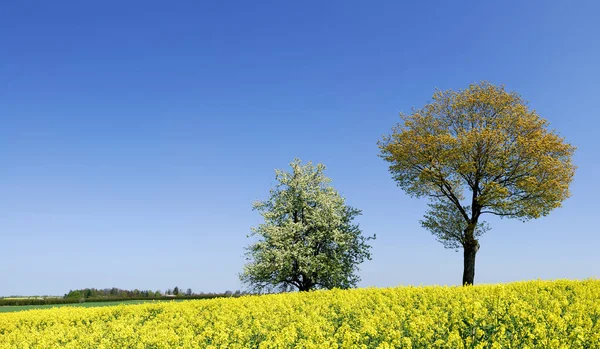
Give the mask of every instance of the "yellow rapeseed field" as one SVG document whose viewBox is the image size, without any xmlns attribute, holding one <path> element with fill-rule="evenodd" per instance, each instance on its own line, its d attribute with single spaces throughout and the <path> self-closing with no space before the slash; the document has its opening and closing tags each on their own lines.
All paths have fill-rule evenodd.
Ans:
<svg viewBox="0 0 600 349">
<path fill-rule="evenodd" d="M 560 281 L 537 281 L 463 287 L 401 287 L 397 288 L 340 290 L 242 297 L 236 298 L 89 308 L 68 307 L 0 314 L 0 348 L 303 348 L 600 348 L 600 280 Z"/>
</svg>

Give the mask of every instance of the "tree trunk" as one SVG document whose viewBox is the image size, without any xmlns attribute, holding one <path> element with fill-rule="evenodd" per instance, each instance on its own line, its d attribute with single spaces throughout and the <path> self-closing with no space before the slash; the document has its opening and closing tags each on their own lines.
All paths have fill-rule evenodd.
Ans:
<svg viewBox="0 0 600 349">
<path fill-rule="evenodd" d="M 463 285 L 473 285 L 474 281 L 475 269 L 475 263 L 476 255 L 478 248 L 478 244 L 476 240 L 473 242 L 475 243 L 465 244 L 464 249 L 464 268 L 462 282 Z"/>
<path fill-rule="evenodd" d="M 463 243 L 464 255 L 464 265 L 462 283 L 464 285 L 473 285 L 474 283 L 476 254 L 479 249 L 479 245 L 478 241 L 474 237 L 474 232 L 476 225 L 476 223 L 469 224 L 469 225 L 465 231 L 465 242 Z"/>
<path fill-rule="evenodd" d="M 312 280 L 305 275 L 303 274 L 301 274 L 302 278 L 301 285 L 301 287 L 299 287 L 299 291 L 304 292 L 309 291 L 312 289 L 313 285 Z"/>
</svg>

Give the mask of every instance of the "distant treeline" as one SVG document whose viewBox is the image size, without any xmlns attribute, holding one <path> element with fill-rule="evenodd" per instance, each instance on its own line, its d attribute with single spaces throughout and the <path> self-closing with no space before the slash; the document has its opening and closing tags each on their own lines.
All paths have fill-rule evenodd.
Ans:
<svg viewBox="0 0 600 349">
<path fill-rule="evenodd" d="M 84 289 L 71 290 L 66 294 L 64 296 L 65 299 L 83 299 L 108 298 L 147 298 L 160 297 L 164 295 L 160 291 L 142 290 L 134 289 L 136 290 L 127 290 L 115 288 L 98 289 L 94 288 L 86 288 Z"/>
<path fill-rule="evenodd" d="M 177 289 L 166 291 L 164 294 L 159 291 L 124 290 L 115 288 L 101 290 L 92 288 L 88 289 L 72 290 L 63 297 L 58 297 L 36 298 L 32 297 L 26 298 L 0 298 L 0 306 L 42 305 L 63 304 L 68 304 L 88 302 L 100 302 L 138 300 L 161 300 L 186 299 L 190 300 L 195 299 L 206 299 L 226 297 L 237 297 L 248 293 L 240 291 L 227 291 L 223 293 L 192 293 L 190 289 L 183 293 L 179 293 Z M 173 291 L 177 292 L 176 295 Z"/>
</svg>

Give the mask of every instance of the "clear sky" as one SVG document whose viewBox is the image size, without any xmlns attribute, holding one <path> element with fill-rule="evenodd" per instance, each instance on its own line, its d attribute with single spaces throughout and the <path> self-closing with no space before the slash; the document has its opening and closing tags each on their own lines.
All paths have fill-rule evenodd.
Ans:
<svg viewBox="0 0 600 349">
<path fill-rule="evenodd" d="M 578 169 L 572 188 L 572 197 L 547 217 L 526 223 L 491 218 L 492 230 L 480 239 L 475 283 L 489 283 L 533 279 L 600 277 L 600 231 L 597 212 L 600 151 L 598 105 L 600 93 L 600 3 L 596 1 L 475 1 L 471 2 L 327 1 L 162 1 L 17 1 L 0 4 L 0 294 L 63 294 L 70 289 L 87 287 L 141 289 L 191 288 L 195 291 L 222 291 L 242 288 L 237 276 L 244 263 L 243 254 L 250 228 L 260 222 L 259 214 L 251 210 L 252 201 L 267 198 L 277 168 L 285 168 L 296 157 L 326 164 L 334 185 L 350 204 L 364 211 L 358 221 L 366 234 L 377 233 L 372 260 L 361 265 L 362 286 L 391 286 L 405 284 L 459 284 L 462 276 L 462 254 L 446 249 L 418 224 L 427 202 L 407 196 L 394 184 L 375 143 L 399 121 L 398 113 L 428 102 L 435 89 L 460 89 L 483 79 L 519 92 L 565 138 L 578 147 L 575 158 Z"/>
</svg>

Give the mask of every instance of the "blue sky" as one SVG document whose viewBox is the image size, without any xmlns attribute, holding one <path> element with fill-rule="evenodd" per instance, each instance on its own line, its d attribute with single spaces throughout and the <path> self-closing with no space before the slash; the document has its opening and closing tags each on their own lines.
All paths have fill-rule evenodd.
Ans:
<svg viewBox="0 0 600 349">
<path fill-rule="evenodd" d="M 366 234 L 377 233 L 372 260 L 361 265 L 362 286 L 390 286 L 406 284 L 459 284 L 462 276 L 462 254 L 446 249 L 417 223 L 426 209 L 426 201 L 408 197 L 395 185 L 378 153 L 377 140 L 399 121 L 398 113 L 427 103 L 435 88 L 460 89 L 483 79 L 519 92 L 564 137 L 579 148 L 574 161 L 579 168 L 572 186 L 572 197 L 549 216 L 528 223 L 490 218 L 492 230 L 482 237 L 476 268 L 476 283 L 508 282 L 513 280 L 600 277 L 600 236 L 597 221 L 600 122 L 597 105 L 600 92 L 599 2 L 405 2 L 328 1 L 310 2 L 215 2 L 181 1 L 17 2 L 0 5 L 0 276 L 0 294 L 62 294 L 75 287 L 165 289 L 177 286 L 198 291 L 223 291 L 243 288 L 237 277 L 244 263 L 243 254 L 250 228 L 260 222 L 260 216 L 251 210 L 252 201 L 266 198 L 274 180 L 274 168 L 285 168 L 296 157 L 326 164 L 334 185 L 351 205 L 364 210 L 358 221 Z"/>
</svg>

